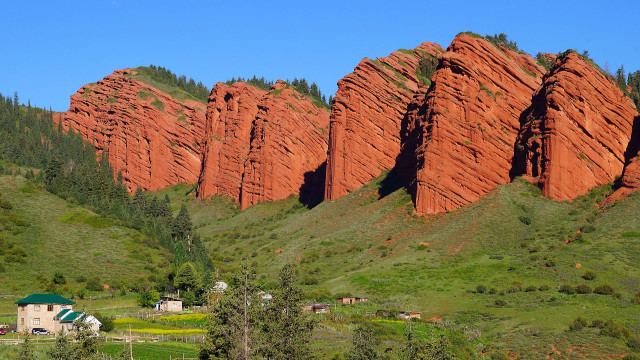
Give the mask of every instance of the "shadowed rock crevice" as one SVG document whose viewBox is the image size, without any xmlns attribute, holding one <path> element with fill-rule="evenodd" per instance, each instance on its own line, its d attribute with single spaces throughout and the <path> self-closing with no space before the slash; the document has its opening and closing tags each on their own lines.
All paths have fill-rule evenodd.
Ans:
<svg viewBox="0 0 640 360">
<path fill-rule="evenodd" d="M 324 184 L 326 173 L 326 160 L 314 171 L 309 171 L 304 174 L 304 181 L 299 190 L 299 201 L 309 209 L 313 208 L 322 202 L 324 198 Z"/>
</svg>

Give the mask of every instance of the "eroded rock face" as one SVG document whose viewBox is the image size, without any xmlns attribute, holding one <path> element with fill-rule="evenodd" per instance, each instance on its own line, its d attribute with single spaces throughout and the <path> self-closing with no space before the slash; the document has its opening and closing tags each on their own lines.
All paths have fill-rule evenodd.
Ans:
<svg viewBox="0 0 640 360">
<path fill-rule="evenodd" d="M 484 39 L 463 34 L 456 37 L 445 53 L 440 56 L 438 68 L 432 79 L 432 84 L 426 99 L 420 121 L 419 145 L 417 152 L 418 164 L 415 193 L 415 207 L 417 213 L 436 213 L 455 209 L 479 199 L 499 185 L 509 182 L 514 143 L 520 127 L 519 119 L 523 111 L 529 106 L 533 93 L 540 85 L 544 69 L 529 56 L 496 46 Z"/>
<path fill-rule="evenodd" d="M 614 83 L 575 53 L 571 53 L 556 60 L 556 64 L 545 78 L 543 86 L 535 95 L 531 108 L 526 114 L 517 142 L 514 166 L 514 175 L 523 175 L 541 188 L 544 196 L 559 200 L 570 200 L 586 193 L 593 188 L 611 182 L 622 173 L 625 162 L 625 153 L 631 137 L 633 121 L 637 114 L 634 104 L 617 87 Z M 635 163 L 631 162 L 627 181 L 630 185 L 634 183 L 633 168 Z"/>
<path fill-rule="evenodd" d="M 144 190 L 153 190 L 180 183 L 193 183 L 197 181 L 201 163 L 201 143 L 204 132 L 206 104 L 192 100 L 178 101 L 167 94 L 149 85 L 131 78 L 133 69 L 117 70 L 117 71 L 94 84 L 85 85 L 75 94 L 71 96 L 70 109 L 61 115 L 60 120 L 65 129 L 72 128 L 95 146 L 99 154 L 108 150 L 108 159 L 114 170 L 122 172 L 124 182 L 130 191 L 134 191 L 138 187 Z"/>
<path fill-rule="evenodd" d="M 206 125 L 202 165 L 197 192 L 198 197 L 202 198 L 217 194 L 227 195 L 237 201 L 240 199 L 245 163 L 249 154 L 252 128 L 258 111 L 258 103 L 268 92 L 242 82 L 238 82 L 230 86 L 223 83 L 217 83 L 211 91 L 207 106 Z"/>
<path fill-rule="evenodd" d="M 212 91 L 208 109 L 205 154 L 197 196 L 201 198 L 216 194 L 228 195 L 240 203 L 242 210 L 261 201 L 283 199 L 295 193 L 313 197 L 313 189 L 321 189 L 327 150 L 329 118 L 328 111 L 315 105 L 284 82 L 279 81 L 267 92 L 242 83 L 231 85 L 217 84 Z"/>
<path fill-rule="evenodd" d="M 331 110 L 331 124 L 324 199 L 336 199 L 360 187 L 385 171 L 394 167 L 401 148 L 401 124 L 413 95 L 418 89 L 420 82 L 416 73 L 420 58 L 427 55 L 435 56 L 443 50 L 438 44 L 424 43 L 415 49 L 397 51 L 388 56 L 375 60 L 364 58 L 353 71 L 338 82 L 338 89 Z"/>
</svg>

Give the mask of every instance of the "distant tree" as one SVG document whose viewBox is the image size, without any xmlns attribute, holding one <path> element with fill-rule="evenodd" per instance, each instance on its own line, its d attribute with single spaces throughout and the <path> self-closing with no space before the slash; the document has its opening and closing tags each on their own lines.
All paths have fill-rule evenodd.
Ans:
<svg viewBox="0 0 640 360">
<path fill-rule="evenodd" d="M 35 360 L 33 348 L 31 344 L 30 335 L 28 331 L 22 343 L 20 346 L 18 356 L 15 360 Z"/>
<path fill-rule="evenodd" d="M 208 332 L 205 341 L 201 347 L 200 359 L 236 359 L 247 360 L 253 358 L 257 350 L 258 336 L 257 330 L 262 308 L 261 299 L 258 294 L 255 271 L 245 263 L 242 268 L 233 274 L 229 286 L 220 300 L 215 306 L 213 313 L 208 322 Z"/>
<path fill-rule="evenodd" d="M 375 346 L 377 343 L 373 331 L 369 325 L 358 325 L 354 331 L 352 339 L 352 344 L 348 354 L 346 357 L 347 360 L 372 360 L 380 358 Z"/>
<path fill-rule="evenodd" d="M 187 262 L 181 266 L 178 270 L 174 279 L 174 283 L 176 288 L 183 290 L 189 291 L 194 290 L 199 290 L 202 284 L 202 278 L 200 275 L 198 270 L 193 263 Z"/>
<path fill-rule="evenodd" d="M 57 336 L 55 342 L 52 347 L 46 350 L 46 354 L 49 359 L 56 360 L 76 360 L 77 358 L 76 350 L 71 342 L 69 341 L 69 337 L 61 330 Z"/>
<path fill-rule="evenodd" d="M 292 265 L 287 265 L 279 272 L 277 288 L 272 292 L 272 301 L 265 309 L 264 318 L 261 329 L 262 344 L 260 352 L 266 359 L 276 359 L 289 360 L 310 358 L 309 342 L 311 333 L 314 327 L 314 320 L 302 313 L 303 303 L 303 293 L 296 285 Z"/>
<path fill-rule="evenodd" d="M 73 335 L 75 343 L 77 358 L 82 359 L 91 359 L 96 355 L 99 347 L 98 340 L 95 336 L 95 332 L 92 330 L 91 325 L 87 322 L 85 318 L 80 318 L 74 324 L 74 335 Z"/>
<path fill-rule="evenodd" d="M 618 86 L 623 93 L 628 94 L 628 90 L 627 87 L 625 70 L 623 65 L 621 65 L 621 66 L 616 72 L 616 73 L 615 77 L 617 86 Z"/>
<path fill-rule="evenodd" d="M 52 280 L 55 285 L 61 285 L 66 284 L 67 281 L 62 272 L 55 272 L 53 276 Z"/>
</svg>

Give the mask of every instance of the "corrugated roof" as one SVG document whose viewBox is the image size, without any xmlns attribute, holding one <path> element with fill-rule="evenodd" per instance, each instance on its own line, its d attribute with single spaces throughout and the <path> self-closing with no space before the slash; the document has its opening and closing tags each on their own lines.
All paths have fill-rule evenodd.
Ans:
<svg viewBox="0 0 640 360">
<path fill-rule="evenodd" d="M 81 317 L 85 313 L 81 312 L 67 312 L 63 317 L 58 320 L 61 322 L 72 322 Z"/>
<path fill-rule="evenodd" d="M 59 318 L 61 318 L 69 312 L 72 310 L 70 309 L 65 309 L 61 311 L 53 318 L 61 319 Z"/>
<path fill-rule="evenodd" d="M 14 304 L 76 304 L 76 303 L 68 299 L 56 294 L 33 294 L 26 297 L 15 302 Z"/>
</svg>

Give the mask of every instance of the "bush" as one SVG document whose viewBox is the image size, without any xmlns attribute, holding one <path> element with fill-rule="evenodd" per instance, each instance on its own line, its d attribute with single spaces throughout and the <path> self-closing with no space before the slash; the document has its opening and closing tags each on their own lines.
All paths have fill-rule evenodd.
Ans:
<svg viewBox="0 0 640 360">
<path fill-rule="evenodd" d="M 604 324 L 604 325 L 599 334 L 615 338 L 621 339 L 630 337 L 631 335 L 630 331 L 620 324 L 614 322 L 608 319 Z"/>
<path fill-rule="evenodd" d="M 582 276 L 583 279 L 590 281 L 595 279 L 597 275 L 592 271 L 586 271 Z"/>
<path fill-rule="evenodd" d="M 100 281 L 99 278 L 95 277 L 93 277 L 86 282 L 85 288 L 90 291 L 100 291 L 103 289 Z"/>
<path fill-rule="evenodd" d="M 632 349 L 637 351 L 640 350 L 640 336 L 630 336 L 627 340 L 627 346 L 628 346 Z"/>
<path fill-rule="evenodd" d="M 518 218 L 522 223 L 526 225 L 530 225 L 532 223 L 532 219 L 530 217 L 526 216 L 519 216 L 519 218 Z"/>
<path fill-rule="evenodd" d="M 577 317 L 569 326 L 569 330 L 572 331 L 580 331 L 585 327 L 587 326 L 587 322 L 584 318 L 580 317 Z"/>
<path fill-rule="evenodd" d="M 55 272 L 52 279 L 53 283 L 57 285 L 62 285 L 66 284 L 66 279 L 62 273 L 60 272 Z"/>
<path fill-rule="evenodd" d="M 309 276 L 305 276 L 302 280 L 302 284 L 305 285 L 311 285 L 318 284 L 318 282 L 319 282 L 317 278 Z"/>
<path fill-rule="evenodd" d="M 476 292 L 482 294 L 486 292 L 487 290 L 486 286 L 482 285 L 478 285 L 476 288 Z"/>
<path fill-rule="evenodd" d="M 576 289 L 573 286 L 566 284 L 562 285 L 561 285 L 558 291 L 561 293 L 570 294 L 574 294 L 576 293 Z"/>
<path fill-rule="evenodd" d="M 640 305 L 640 291 L 638 292 L 637 292 L 632 300 L 632 303 L 638 305 Z"/>
<path fill-rule="evenodd" d="M 581 284 L 576 287 L 576 292 L 579 294 L 589 294 L 593 291 L 592 290 L 588 285 L 584 284 Z"/>
<path fill-rule="evenodd" d="M 501 299 L 496 299 L 494 303 L 496 305 L 494 306 L 503 307 L 507 305 L 507 302 L 505 300 Z"/>
<path fill-rule="evenodd" d="M 637 354 L 631 353 L 624 356 L 623 360 L 640 360 L 640 354 Z"/>
<path fill-rule="evenodd" d="M 531 285 L 526 288 L 525 287 L 525 292 L 533 292 L 537 290 L 536 286 Z"/>
<path fill-rule="evenodd" d="M 615 290 L 611 285 L 607 284 L 603 284 L 594 288 L 593 292 L 597 294 L 604 295 L 613 295 L 615 292 Z"/>
<path fill-rule="evenodd" d="M 548 291 L 550 288 L 550 286 L 545 284 L 543 285 L 542 285 L 537 289 L 540 291 Z"/>
<path fill-rule="evenodd" d="M 595 231 L 595 226 L 589 223 L 588 223 L 584 225 L 580 229 L 582 233 L 590 233 Z"/>
<path fill-rule="evenodd" d="M 600 329 L 604 327 L 604 321 L 599 319 L 595 319 L 597 320 L 593 320 L 590 326 L 590 327 L 595 328 L 596 328 Z"/>
<path fill-rule="evenodd" d="M 487 293 L 492 295 L 497 293 L 497 289 L 492 287 L 493 288 L 491 288 L 487 291 L 489 292 Z"/>
<path fill-rule="evenodd" d="M 550 257 L 546 259 L 545 266 L 549 267 L 553 267 L 556 266 L 556 262 L 554 258 Z"/>
</svg>

